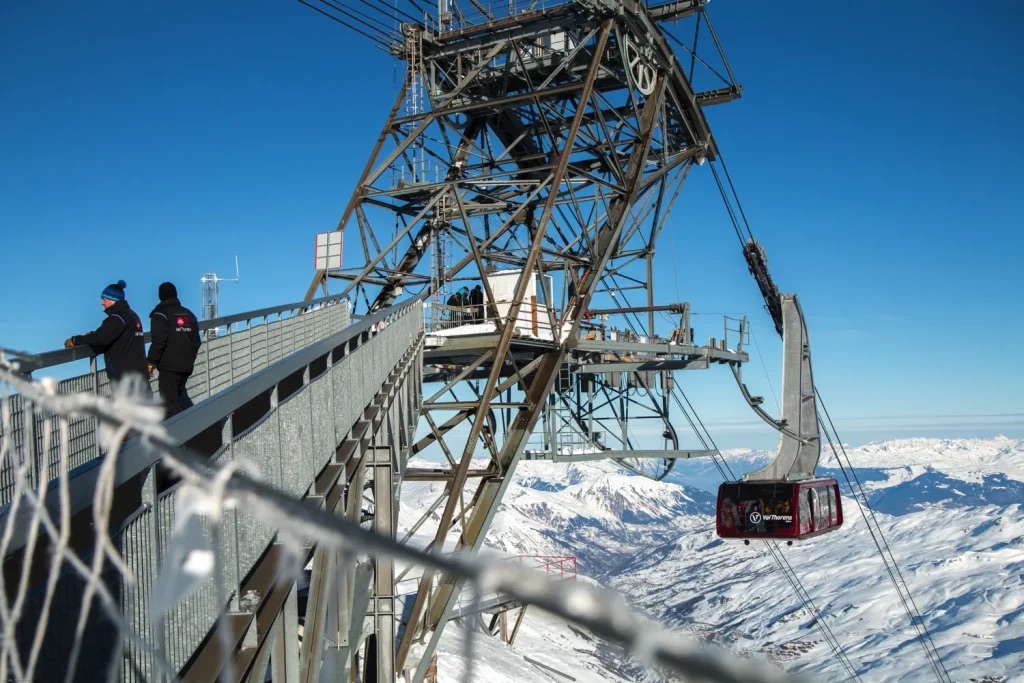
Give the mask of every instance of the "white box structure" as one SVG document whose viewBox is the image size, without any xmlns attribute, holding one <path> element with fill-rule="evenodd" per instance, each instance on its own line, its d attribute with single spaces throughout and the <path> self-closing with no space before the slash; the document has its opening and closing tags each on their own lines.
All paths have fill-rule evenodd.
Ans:
<svg viewBox="0 0 1024 683">
<path fill-rule="evenodd" d="M 315 244 L 315 269 L 320 270 L 340 269 L 342 266 L 342 231 L 330 231 L 332 232 L 317 233 Z"/>
<path fill-rule="evenodd" d="M 523 334 L 551 339 L 551 327 L 548 309 L 540 300 L 537 284 L 536 273 L 531 272 L 528 277 L 529 281 L 526 296 L 520 308 L 515 323 L 516 328 Z M 494 303 L 499 317 L 507 319 L 521 272 L 519 269 L 492 272 L 486 275 L 494 296 Z M 551 288 L 550 276 L 545 276 L 549 280 L 547 288 L 549 293 Z"/>
</svg>

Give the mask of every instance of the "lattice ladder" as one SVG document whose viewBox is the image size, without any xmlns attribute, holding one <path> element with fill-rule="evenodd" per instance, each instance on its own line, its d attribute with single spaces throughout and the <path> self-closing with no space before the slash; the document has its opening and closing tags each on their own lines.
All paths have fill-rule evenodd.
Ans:
<svg viewBox="0 0 1024 683">
<path fill-rule="evenodd" d="M 423 93 L 421 76 L 423 71 L 422 33 L 419 27 L 407 23 L 403 28 L 408 66 L 406 77 L 406 115 L 419 115 L 423 110 Z"/>
<path fill-rule="evenodd" d="M 406 73 L 406 93 L 405 112 L 407 116 L 417 116 L 425 112 L 423 70 L 422 31 L 419 26 L 405 24 L 403 29 L 408 67 Z M 425 182 L 426 159 L 422 138 L 414 142 L 413 157 L 418 160 L 418 164 L 414 166 L 414 176 L 410 182 Z"/>
<path fill-rule="evenodd" d="M 559 369 L 556 379 L 555 390 L 551 395 L 544 416 L 544 427 L 547 431 L 544 436 L 545 448 L 555 455 L 559 454 L 559 449 L 567 449 L 566 453 L 589 450 L 598 447 L 591 438 L 587 437 L 580 426 L 576 424 L 573 415 L 574 411 L 562 402 L 560 394 L 581 390 L 568 360 Z M 572 396 L 569 400 L 570 405 L 576 402 Z"/>
<path fill-rule="evenodd" d="M 448 229 L 449 198 L 446 192 L 438 201 L 435 207 L 435 213 L 432 219 L 433 225 L 432 237 L 430 243 L 432 251 L 431 258 L 431 286 L 433 293 L 433 301 L 442 305 L 447 302 L 448 294 L 448 283 L 443 277 L 451 266 L 451 252 L 450 237 Z"/>
</svg>

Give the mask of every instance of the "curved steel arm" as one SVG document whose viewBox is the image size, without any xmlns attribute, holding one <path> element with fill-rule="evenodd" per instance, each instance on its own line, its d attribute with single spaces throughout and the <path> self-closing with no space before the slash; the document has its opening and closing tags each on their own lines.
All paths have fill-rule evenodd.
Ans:
<svg viewBox="0 0 1024 683">
<path fill-rule="evenodd" d="M 748 402 L 757 413 L 781 432 L 781 443 L 775 458 L 763 468 L 745 476 L 749 480 L 776 480 L 813 478 L 820 455 L 821 447 L 808 336 L 803 313 L 796 295 L 789 294 L 780 296 L 783 327 L 783 393 L 782 419 L 776 422 L 760 408 L 757 400 L 750 396 L 734 368 L 734 373 Z"/>
<path fill-rule="evenodd" d="M 777 431 L 790 437 L 799 440 L 800 436 L 786 428 L 786 422 L 785 418 L 777 420 L 760 407 L 763 400 L 762 397 L 752 395 L 742 380 L 742 367 L 738 364 L 730 364 L 735 379 L 747 403 L 756 414 L 770 426 Z"/>
</svg>

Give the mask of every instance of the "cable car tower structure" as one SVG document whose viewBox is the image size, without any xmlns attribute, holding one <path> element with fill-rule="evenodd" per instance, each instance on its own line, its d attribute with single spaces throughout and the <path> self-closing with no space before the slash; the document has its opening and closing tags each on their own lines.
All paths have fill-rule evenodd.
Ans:
<svg viewBox="0 0 1024 683">
<path fill-rule="evenodd" d="M 349 246 L 346 269 L 317 272 L 306 295 L 311 299 L 329 278 L 340 279 L 356 313 L 372 313 L 417 297 L 429 303 L 423 365 L 426 387 L 410 462 L 367 468 L 364 511 L 379 531 L 396 534 L 402 481 L 443 482 L 443 494 L 411 530 L 438 552 L 479 549 L 518 462 L 524 459 L 574 460 L 610 459 L 654 479 L 665 476 L 676 459 L 710 454 L 707 449 L 687 448 L 676 426 L 683 404 L 673 402 L 675 371 L 745 363 L 743 322 L 731 331 L 736 336 L 694 344 L 687 302 L 655 300 L 655 249 L 683 183 L 694 168 L 716 158 L 717 148 L 703 108 L 740 97 L 701 0 L 645 5 L 629 0 L 481 4 L 476 0 L 442 1 L 435 16 L 416 0 L 392 8 L 407 21 L 400 29 L 366 34 L 368 14 L 330 2 L 310 6 L 369 37 L 405 64 L 407 75 L 338 224 Z M 424 575 L 400 614 L 396 606 L 397 568 L 378 558 L 367 609 L 374 626 L 363 655 L 374 681 L 424 680 L 444 625 L 451 617 L 461 586 L 447 577 Z M 480 285 L 485 304 L 467 318 L 455 318 L 443 305 L 449 292 Z"/>
</svg>

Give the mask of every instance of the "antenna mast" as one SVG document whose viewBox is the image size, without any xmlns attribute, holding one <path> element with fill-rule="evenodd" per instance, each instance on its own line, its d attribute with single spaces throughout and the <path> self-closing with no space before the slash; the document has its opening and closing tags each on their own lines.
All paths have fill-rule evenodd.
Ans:
<svg viewBox="0 0 1024 683">
<path fill-rule="evenodd" d="M 238 257 L 235 257 L 236 273 L 235 278 L 221 278 L 215 273 L 206 273 L 201 277 L 202 289 L 202 320 L 211 320 L 217 318 L 219 314 L 219 282 L 232 282 L 236 283 L 240 281 Z M 212 328 L 206 331 L 207 338 L 215 338 L 220 335 L 218 328 Z"/>
</svg>

